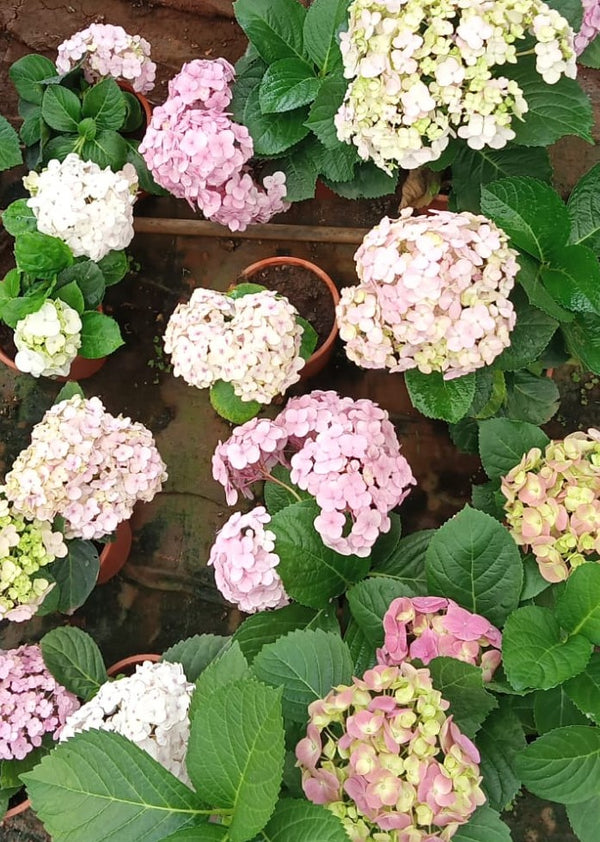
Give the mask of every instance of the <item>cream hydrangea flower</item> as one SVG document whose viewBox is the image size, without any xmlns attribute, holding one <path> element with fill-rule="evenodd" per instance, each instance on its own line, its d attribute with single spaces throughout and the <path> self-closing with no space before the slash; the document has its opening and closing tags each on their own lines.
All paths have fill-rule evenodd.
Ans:
<svg viewBox="0 0 600 842">
<path fill-rule="evenodd" d="M 18 351 L 15 357 L 15 364 L 19 370 L 30 373 L 35 377 L 67 376 L 81 344 L 81 334 L 82 324 L 79 314 L 71 307 L 59 299 L 47 299 L 39 310 L 26 316 L 15 325 L 14 341 Z"/>
</svg>

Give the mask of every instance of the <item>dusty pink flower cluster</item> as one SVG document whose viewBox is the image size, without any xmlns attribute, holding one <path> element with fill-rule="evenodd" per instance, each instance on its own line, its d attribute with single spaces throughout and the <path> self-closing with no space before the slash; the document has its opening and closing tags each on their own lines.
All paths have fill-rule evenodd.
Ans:
<svg viewBox="0 0 600 842">
<path fill-rule="evenodd" d="M 423 373 L 442 372 L 445 379 L 459 377 L 491 363 L 509 344 L 516 317 L 509 295 L 519 268 L 514 250 L 509 247 L 507 235 L 484 217 L 465 212 L 459 214 L 445 211 L 413 217 L 411 208 L 406 208 L 397 221 L 386 217 L 366 235 L 355 256 L 360 285 L 343 289 L 337 309 L 337 320 L 348 358 L 364 368 L 388 368 L 392 373 L 417 368 Z"/>
<path fill-rule="evenodd" d="M 199 388 L 207 388 L 220 380 L 231 383 L 235 394 L 243 400 L 268 404 L 276 395 L 281 394 L 300 379 L 300 371 L 306 363 L 300 354 L 303 329 L 297 321 L 297 312 L 288 300 L 269 290 L 234 298 L 211 289 L 197 288 L 193 292 L 189 303 L 179 304 L 169 319 L 164 338 L 166 352 L 171 355 L 175 376 L 181 376 L 188 383 Z"/>
<path fill-rule="evenodd" d="M 538 448 L 532 448 L 502 480 L 501 489 L 506 501 L 504 505 L 508 524 L 515 542 L 534 553 L 542 577 L 551 583 L 566 580 L 573 569 L 587 561 L 600 561 L 600 430 L 591 428 L 586 432 L 577 432 L 567 435 L 565 439 L 550 442 L 543 452 Z"/>
<path fill-rule="evenodd" d="M 484 681 L 490 681 L 501 660 L 501 632 L 484 617 L 465 610 L 452 600 L 439 597 L 399 597 L 392 602 L 384 617 L 383 624 L 385 635 L 383 647 L 377 650 L 377 662 L 383 665 L 399 665 L 406 660 L 419 659 L 425 665 L 438 656 L 450 657 L 482 667 Z"/>
<path fill-rule="evenodd" d="M 239 489 L 246 497 L 253 497 L 249 485 L 267 477 L 275 464 L 290 465 L 292 483 L 313 496 L 322 511 L 313 522 L 325 545 L 344 555 L 368 556 L 379 534 L 390 530 L 389 512 L 404 500 L 415 481 L 407 461 L 400 453 L 400 446 L 387 412 L 371 401 L 339 397 L 335 391 L 316 391 L 289 401 L 277 418 L 272 421 L 255 419 L 237 428 L 225 443 L 219 443 L 213 458 L 213 477 L 225 487 L 228 504 L 236 504 Z"/>
<path fill-rule="evenodd" d="M 66 73 L 84 57 L 84 76 L 88 82 L 93 83 L 107 77 L 126 80 L 138 93 L 146 93 L 153 90 L 156 72 L 156 64 L 150 60 L 150 44 L 139 35 L 131 36 L 122 27 L 108 24 L 92 24 L 87 28 L 78 32 L 59 45 L 56 66 L 60 73 Z"/>
<path fill-rule="evenodd" d="M 307 736 L 297 744 L 296 753 L 306 796 L 313 803 L 322 804 L 340 818 L 350 839 L 356 842 L 372 839 L 381 842 L 447 842 L 485 800 L 480 784 L 478 750 L 444 712 L 450 706 L 433 687 L 429 671 L 404 662 L 400 667 L 379 665 L 365 673 L 362 680 L 354 677 L 352 686 L 339 685 L 324 699 L 310 704 Z"/>
<path fill-rule="evenodd" d="M 600 0 L 583 0 L 583 6 L 584 14 L 581 28 L 575 37 L 575 51 L 577 55 L 581 54 L 598 35 L 600 32 Z"/>
<path fill-rule="evenodd" d="M 223 58 L 214 60 L 194 60 L 184 65 L 181 72 L 169 82 L 169 95 L 165 103 L 154 110 L 152 119 L 139 149 L 156 181 L 176 197 L 186 199 L 193 208 L 198 207 L 208 219 L 227 226 L 233 231 L 243 231 L 251 223 L 266 222 L 275 214 L 288 209 L 290 205 L 283 201 L 286 193 L 284 173 L 278 172 L 264 178 L 262 187 L 255 183 L 246 165 L 253 154 L 253 142 L 247 128 L 232 121 L 227 112 L 232 95 L 229 85 L 236 75 L 233 66 Z"/>
<path fill-rule="evenodd" d="M 165 466 L 155 445 L 151 432 L 140 423 L 107 413 L 99 398 L 86 399 L 76 395 L 51 407 L 32 431 L 31 444 L 19 454 L 5 480 L 5 495 L 26 518 L 52 521 L 58 514 L 66 520 L 66 538 L 98 539 L 113 532 L 120 522 L 130 518 L 136 501 L 151 501 L 167 477 Z"/>
<path fill-rule="evenodd" d="M 275 544 L 275 534 L 265 527 L 272 520 L 264 507 L 257 507 L 245 514 L 237 512 L 232 515 L 219 532 L 210 553 L 208 564 L 214 565 L 216 583 L 219 590 L 227 600 L 237 605 L 244 612 L 253 613 L 271 608 L 279 608 L 288 604 L 289 600 L 276 569 L 279 562 L 279 556 L 273 552 Z"/>
<path fill-rule="evenodd" d="M 44 736 L 49 733 L 57 740 L 68 716 L 79 708 L 80 704 L 77 698 L 56 682 L 45 666 L 39 645 L 23 645 L 16 649 L 0 650 L 0 760 L 21 760 L 41 744 Z"/>
</svg>

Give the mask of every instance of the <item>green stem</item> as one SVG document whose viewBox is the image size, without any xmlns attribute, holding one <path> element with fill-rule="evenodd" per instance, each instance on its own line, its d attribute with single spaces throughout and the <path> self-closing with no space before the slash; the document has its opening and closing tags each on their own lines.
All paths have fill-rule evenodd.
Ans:
<svg viewBox="0 0 600 842">
<path fill-rule="evenodd" d="M 531 48 L 533 49 L 525 50 L 527 51 L 518 52 L 515 54 L 517 58 L 529 55 L 534 55 L 535 53 L 535 49 Z"/>
<path fill-rule="evenodd" d="M 284 489 L 300 503 L 302 499 L 296 491 L 291 487 L 282 481 L 276 478 L 270 474 L 265 472 L 264 475 L 266 481 L 272 482 L 278 485 Z"/>
</svg>

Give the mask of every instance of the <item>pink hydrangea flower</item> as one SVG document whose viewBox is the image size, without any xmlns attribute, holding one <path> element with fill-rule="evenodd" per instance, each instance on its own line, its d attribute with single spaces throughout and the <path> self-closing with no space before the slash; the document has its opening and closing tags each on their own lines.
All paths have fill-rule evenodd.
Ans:
<svg viewBox="0 0 600 842">
<path fill-rule="evenodd" d="M 214 566 L 216 583 L 219 590 L 227 600 L 237 605 L 244 612 L 253 613 L 271 608 L 279 608 L 288 604 L 289 600 L 276 569 L 280 559 L 274 551 L 275 534 L 265 527 L 272 520 L 264 507 L 257 507 L 245 514 L 237 512 L 232 515 L 219 532 L 210 553 L 208 564 Z"/>
<path fill-rule="evenodd" d="M 23 645 L 16 649 L 0 650 L 0 760 L 21 760 L 41 744 L 45 735 L 50 734 L 56 741 L 59 737 L 61 730 L 69 715 L 79 708 L 80 704 L 77 698 L 58 683 L 46 668 L 39 645 Z"/>
<path fill-rule="evenodd" d="M 575 52 L 579 56 L 600 33 L 600 4 L 599 0 L 583 0 L 583 6 L 584 14 L 581 27 L 575 38 Z"/>
<path fill-rule="evenodd" d="M 306 797 L 314 803 L 324 805 L 340 818 L 350 839 L 359 842 L 370 838 L 400 842 L 447 842 L 485 800 L 480 784 L 479 753 L 474 745 L 445 713 L 449 705 L 433 687 L 429 671 L 415 668 L 406 661 L 399 666 L 378 665 L 348 686 L 338 686 L 324 698 L 309 705 L 307 735 L 297 744 L 296 753 Z"/>
<path fill-rule="evenodd" d="M 377 650 L 377 660 L 380 665 L 399 665 L 405 661 L 417 658 L 426 665 L 434 658 L 441 656 L 451 657 L 482 667 L 484 680 L 489 681 L 501 660 L 501 632 L 483 616 L 469 612 L 450 599 L 438 597 L 401 597 L 393 600 L 384 617 L 383 624 L 385 635 L 383 647 Z"/>
<path fill-rule="evenodd" d="M 575 568 L 587 561 L 600 561 L 600 430 L 591 428 L 586 432 L 577 432 L 567 435 L 564 440 L 556 440 L 549 443 L 543 452 L 538 448 L 532 448 L 502 480 L 501 489 L 506 501 L 504 505 L 508 525 L 516 543 L 534 554 L 542 577 L 551 583 L 565 580 Z"/>
<path fill-rule="evenodd" d="M 235 429 L 233 435 L 224 443 L 219 443 L 213 458 L 213 477 L 225 487 L 228 504 L 235 504 L 239 490 L 247 497 L 252 497 L 250 486 L 257 480 L 267 478 L 274 465 L 279 464 L 291 467 L 291 481 L 314 497 L 321 510 L 314 523 L 325 544 L 341 554 L 366 557 L 380 534 L 390 530 L 389 512 L 405 499 L 415 481 L 407 461 L 400 453 L 400 445 L 387 413 L 369 399 L 354 400 L 331 391 L 315 391 L 292 399 L 274 421 L 255 419 Z"/>
</svg>

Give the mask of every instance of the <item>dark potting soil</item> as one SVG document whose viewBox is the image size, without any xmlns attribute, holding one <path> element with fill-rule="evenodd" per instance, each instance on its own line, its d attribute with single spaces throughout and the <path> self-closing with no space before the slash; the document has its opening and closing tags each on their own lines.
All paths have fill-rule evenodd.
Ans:
<svg viewBox="0 0 600 842">
<path fill-rule="evenodd" d="M 325 342 L 331 331 L 335 318 L 335 307 L 329 291 L 323 282 L 309 270 L 301 266 L 286 264 L 265 267 L 250 278 L 239 277 L 236 283 L 247 282 L 257 283 L 286 297 L 302 317 L 310 323 L 318 334 L 317 349 Z"/>
<path fill-rule="evenodd" d="M 13 338 L 13 330 L 3 323 L 0 323 L 0 346 L 6 355 L 13 360 L 18 352 Z"/>
</svg>

